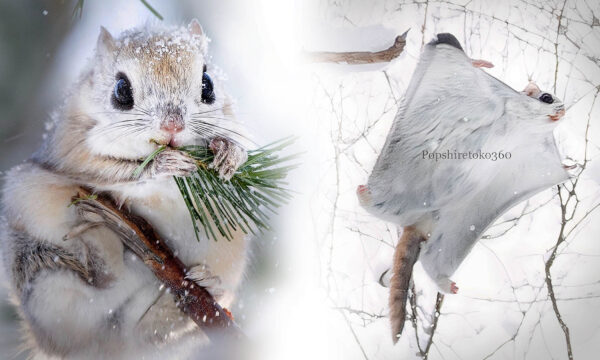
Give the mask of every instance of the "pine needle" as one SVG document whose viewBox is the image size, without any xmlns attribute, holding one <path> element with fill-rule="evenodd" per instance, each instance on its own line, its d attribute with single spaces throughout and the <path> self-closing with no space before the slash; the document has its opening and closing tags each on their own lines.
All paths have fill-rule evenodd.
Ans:
<svg viewBox="0 0 600 360">
<path fill-rule="evenodd" d="M 83 10 L 84 2 L 84 0 L 77 0 L 77 1 L 73 10 L 72 14 L 73 18 L 77 16 L 81 18 Z M 163 16 L 151 5 L 146 1 L 148 0 L 140 0 L 143 5 L 155 16 L 160 20 L 164 20 Z"/>
<path fill-rule="evenodd" d="M 145 0 L 140 0 L 142 4 L 158 18 L 158 19 L 162 21 L 163 20 L 163 16 L 153 7 Z"/>
<path fill-rule="evenodd" d="M 166 149 L 166 145 L 163 145 L 159 147 L 144 160 L 136 169 L 133 174 L 134 179 L 135 178 L 139 177 L 139 176 L 146 166 L 161 152 Z"/>
<path fill-rule="evenodd" d="M 205 146 L 186 146 L 176 149 L 184 152 L 197 161 L 199 169 L 189 177 L 174 177 L 192 220 L 196 237 L 199 241 L 201 232 L 215 241 L 220 237 L 232 241 L 234 232 L 240 230 L 247 234 L 257 234 L 269 229 L 269 214 L 276 214 L 277 208 L 288 202 L 291 197 L 291 191 L 287 188 L 286 175 L 297 165 L 289 165 L 296 155 L 281 157 L 278 153 L 293 143 L 295 138 L 286 138 L 248 152 L 248 160 L 238 169 L 229 181 L 221 180 L 216 171 L 209 168 L 215 155 Z M 162 145 L 146 158 L 135 171 L 133 175 L 137 178 L 148 164 L 161 152 L 167 148 Z"/>
</svg>

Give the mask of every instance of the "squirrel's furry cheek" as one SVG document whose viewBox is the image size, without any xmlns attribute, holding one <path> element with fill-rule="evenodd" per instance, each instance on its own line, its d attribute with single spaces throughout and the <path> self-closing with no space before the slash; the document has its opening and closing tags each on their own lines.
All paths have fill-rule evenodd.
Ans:
<svg viewBox="0 0 600 360">
<path fill-rule="evenodd" d="M 101 130 L 92 130 L 91 135 L 86 141 L 87 146 L 93 155 L 111 157 L 117 159 L 122 159 L 136 161 L 144 158 L 156 149 L 156 145 L 150 141 L 156 137 L 149 136 L 143 137 L 134 137 L 122 136 L 118 134 L 108 135 L 103 135 Z"/>
</svg>

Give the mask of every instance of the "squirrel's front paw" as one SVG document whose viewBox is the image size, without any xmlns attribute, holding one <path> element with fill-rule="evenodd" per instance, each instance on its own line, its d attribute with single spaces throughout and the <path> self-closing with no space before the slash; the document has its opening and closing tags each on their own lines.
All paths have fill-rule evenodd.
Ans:
<svg viewBox="0 0 600 360">
<path fill-rule="evenodd" d="M 220 287 L 221 285 L 221 279 L 217 276 L 212 274 L 207 264 L 200 264 L 193 267 L 188 271 L 186 275 L 186 279 L 192 280 L 198 285 L 204 288 L 212 295 L 215 300 L 219 301 L 224 294 L 224 290 Z"/>
<path fill-rule="evenodd" d="M 547 116 L 553 121 L 557 121 L 565 115 L 565 110 L 563 109 L 558 109 L 555 114 Z"/>
<path fill-rule="evenodd" d="M 163 151 L 156 156 L 153 162 L 152 169 L 152 176 L 162 175 L 187 176 L 197 170 L 196 161 L 182 151 L 169 149 Z"/>
<path fill-rule="evenodd" d="M 247 151 L 235 143 L 223 138 L 215 138 L 211 140 L 209 147 L 214 154 L 214 159 L 210 166 L 212 168 L 216 169 L 220 178 L 227 180 L 231 179 L 236 170 L 247 160 Z"/>
<path fill-rule="evenodd" d="M 471 62 L 474 67 L 481 68 L 492 68 L 495 66 L 490 62 L 485 60 L 479 59 L 471 59 Z"/>
</svg>

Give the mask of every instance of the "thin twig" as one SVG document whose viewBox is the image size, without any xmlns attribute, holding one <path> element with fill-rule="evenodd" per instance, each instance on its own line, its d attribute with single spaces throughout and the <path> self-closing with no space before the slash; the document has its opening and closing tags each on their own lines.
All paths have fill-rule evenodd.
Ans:
<svg viewBox="0 0 600 360">
<path fill-rule="evenodd" d="M 588 153 L 589 139 L 589 128 L 591 120 L 591 115 L 600 89 L 598 89 L 591 106 L 587 121 L 585 133 L 584 156 L 583 164 L 581 166 L 581 170 L 575 178 L 571 182 L 571 187 L 570 191 L 565 185 L 558 185 L 557 187 L 561 210 L 561 225 L 558 237 L 549 257 L 545 264 L 545 280 L 554 312 L 564 334 L 567 348 L 567 352 L 569 360 L 573 360 L 573 355 L 569 328 L 564 321 L 558 307 L 551 274 L 551 268 L 557 256 L 559 246 L 565 242 L 569 234 L 580 224 L 583 219 L 580 219 L 570 231 L 566 232 L 566 227 L 569 222 L 574 219 L 580 201 L 577 196 L 576 189 L 580 179 L 581 175 L 585 170 L 589 161 Z M 572 199 L 576 202 L 568 212 L 569 204 Z M 595 207 L 583 216 L 585 218 Z M 566 197 L 563 196 L 563 188 L 566 192 Z"/>
<path fill-rule="evenodd" d="M 423 360 L 427 360 L 429 355 L 429 351 L 433 343 L 433 340 L 438 323 L 441 312 L 441 308 L 443 304 L 444 295 L 438 292 L 437 294 L 435 308 L 434 307 L 433 320 L 431 326 L 431 334 L 428 341 L 423 354 Z"/>
<path fill-rule="evenodd" d="M 411 322 L 413 327 L 415 331 L 415 336 L 418 349 L 421 356 L 424 356 L 425 353 L 420 344 L 418 329 L 417 306 L 416 291 L 414 282 L 411 287 L 411 293 L 409 297 L 409 301 L 411 309 Z"/>
<path fill-rule="evenodd" d="M 549 258 L 545 264 L 545 272 L 546 276 L 545 280 L 552 305 L 554 311 L 557 319 L 565 336 L 568 358 L 572 360 L 573 358 L 569 328 L 564 321 L 558 307 L 553 285 L 551 274 L 551 268 L 556 258 L 558 248 L 564 241 L 564 233 L 566 222 L 566 203 L 563 204 L 560 186 L 558 186 L 559 196 L 561 200 L 561 214 L 562 220 L 560 232 L 556 243 Z"/>
</svg>

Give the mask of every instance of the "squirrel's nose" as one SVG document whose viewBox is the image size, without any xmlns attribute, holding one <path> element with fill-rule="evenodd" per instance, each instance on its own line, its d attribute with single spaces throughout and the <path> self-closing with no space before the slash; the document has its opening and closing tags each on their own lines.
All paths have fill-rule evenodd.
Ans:
<svg viewBox="0 0 600 360">
<path fill-rule="evenodd" d="M 160 126 L 161 130 L 174 134 L 180 132 L 184 129 L 185 125 L 181 112 L 171 112 L 166 114 L 161 122 Z"/>
</svg>

